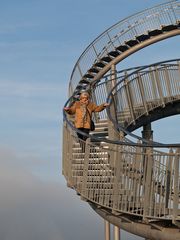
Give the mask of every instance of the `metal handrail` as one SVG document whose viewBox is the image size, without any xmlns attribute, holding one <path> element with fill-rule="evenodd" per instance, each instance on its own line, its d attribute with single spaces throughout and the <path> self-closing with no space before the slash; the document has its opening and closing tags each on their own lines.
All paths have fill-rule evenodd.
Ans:
<svg viewBox="0 0 180 240">
<path fill-rule="evenodd" d="M 180 143 L 173 143 L 167 144 L 151 141 L 147 141 L 147 140 L 132 133 L 127 130 L 117 123 L 113 118 L 110 113 L 110 109 L 108 106 L 107 111 L 107 113 L 109 118 L 113 123 L 117 130 L 119 130 L 123 132 L 127 135 L 134 138 L 135 139 L 141 140 L 143 142 L 135 142 L 131 141 L 127 138 L 126 137 L 126 141 L 115 140 L 111 139 L 101 138 L 100 139 L 94 136 L 86 134 L 78 129 L 76 129 L 74 125 L 69 121 L 65 112 L 66 111 L 63 111 L 63 115 L 64 121 L 68 122 L 67 123 L 75 133 L 79 133 L 87 137 L 89 137 L 94 141 L 98 142 L 101 141 L 117 145 L 139 146 L 149 147 L 164 148 L 180 147 Z M 179 61 L 180 59 L 172 59 L 174 60 L 169 60 L 163 61 L 149 65 L 146 65 L 141 68 L 139 68 L 128 75 L 125 77 L 129 77 L 138 72 L 144 70 L 149 67 L 156 66 L 163 64 L 170 63 L 175 61 Z M 110 98 L 117 87 L 119 85 L 126 79 L 124 78 L 123 78 L 113 87 L 107 98 L 107 102 L 110 102 Z M 68 104 L 74 100 L 74 95 L 70 97 L 65 104 L 64 107 L 68 106 Z"/>
<path fill-rule="evenodd" d="M 68 144 L 65 142 L 63 154 L 63 162 L 64 166 L 63 171 L 69 186 L 73 187 L 83 198 L 108 209 L 122 213 L 138 216 L 144 219 L 176 220 L 176 216 L 179 215 L 178 209 L 179 191 L 176 187 L 179 181 L 177 173 L 180 154 L 177 149 L 175 152 L 170 149 L 168 153 L 164 153 L 147 147 L 145 152 L 144 147 L 140 146 L 136 148 L 129 146 L 120 146 L 117 148 L 110 144 L 108 148 L 104 148 L 103 146 L 99 146 L 87 140 L 85 144 L 85 152 L 83 156 L 80 147 L 75 150 L 75 144 L 82 144 L 82 140 L 78 139 L 78 137 L 73 135 L 71 130 L 67 125 L 63 128 L 65 133 L 64 137 Z M 110 156 L 115 154 L 116 158 L 114 164 Z M 114 178 L 119 176 L 121 180 Z M 116 198 L 118 197 L 123 195 L 123 198 Z M 98 154 L 98 160 L 95 159 Z M 152 172 L 151 176 L 147 175 Z"/>
<path fill-rule="evenodd" d="M 119 81 L 118 82 L 111 90 L 111 92 L 109 92 L 109 94 L 106 101 L 110 103 L 110 99 L 112 99 L 112 97 L 118 86 L 122 83 L 127 79 L 136 74 L 146 69 L 151 67 L 155 67 L 159 65 L 164 65 L 164 64 L 176 61 L 180 61 L 180 59 L 172 59 L 174 60 L 169 60 L 158 62 L 154 64 L 152 64 L 148 66 L 147 65 L 142 67 L 135 71 L 127 75 Z M 141 137 L 137 136 L 137 135 L 130 132 L 123 127 L 118 123 L 116 121 L 112 116 L 111 111 L 110 113 L 110 108 L 108 108 L 107 111 L 108 116 L 110 120 L 111 120 L 118 131 L 122 131 L 126 134 L 134 138 L 139 140 L 146 141 L 146 140 Z M 169 147 L 175 146 L 175 144 L 170 144 Z M 177 147 L 180 146 L 180 143 L 176 145 Z"/>
<path fill-rule="evenodd" d="M 101 34 L 86 48 L 77 61 L 73 69 L 70 79 L 69 87 L 69 91 L 71 95 L 78 83 L 86 72 L 94 63 L 107 54 L 108 50 L 114 50 L 119 43 L 123 43 L 128 40 L 133 39 L 134 36 L 140 35 L 144 33 L 144 31 L 154 29 L 162 25 L 169 24 L 176 24 L 177 21 L 179 21 L 179 13 L 177 9 L 179 8 L 179 0 L 174 0 L 176 1 L 171 1 L 167 3 L 160 4 L 156 6 L 132 15 L 120 21 L 109 28 Z"/>
</svg>

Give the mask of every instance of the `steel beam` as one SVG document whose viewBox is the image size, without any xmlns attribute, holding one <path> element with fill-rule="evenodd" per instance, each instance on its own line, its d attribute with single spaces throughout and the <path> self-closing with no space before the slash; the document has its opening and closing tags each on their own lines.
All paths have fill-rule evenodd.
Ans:
<svg viewBox="0 0 180 240">
<path fill-rule="evenodd" d="M 114 226 L 114 240 L 120 240 L 120 228 L 116 226 Z"/>
<path fill-rule="evenodd" d="M 105 240 L 110 240 L 110 222 L 109 222 L 105 220 L 104 221 L 104 227 L 105 233 L 104 231 L 105 235 Z"/>
<path fill-rule="evenodd" d="M 178 227 L 167 228 L 163 228 L 163 231 L 157 230 L 159 229 L 152 228 L 147 224 L 140 223 L 137 221 L 125 222 L 127 221 L 122 221 L 121 216 L 117 216 L 110 214 L 110 212 L 97 208 L 95 204 L 91 204 L 89 203 L 92 208 L 102 217 L 108 221 L 112 224 L 114 224 L 124 230 L 131 233 L 142 237 L 147 239 L 156 240 L 175 240 L 179 239 L 180 236 L 179 229 L 176 228 Z"/>
</svg>

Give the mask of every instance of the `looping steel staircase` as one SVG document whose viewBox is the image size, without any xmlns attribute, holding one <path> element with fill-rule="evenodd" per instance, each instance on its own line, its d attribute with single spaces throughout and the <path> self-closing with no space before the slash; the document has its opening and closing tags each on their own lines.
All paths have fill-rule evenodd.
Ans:
<svg viewBox="0 0 180 240">
<path fill-rule="evenodd" d="M 77 61 L 70 79 L 69 90 L 69 98 L 65 105 L 66 107 L 73 102 L 82 90 L 87 90 L 91 91 L 92 100 L 98 104 L 107 101 L 111 104 L 107 111 L 94 114 L 94 120 L 96 124 L 96 130 L 90 133 L 86 143 L 77 138 L 77 130 L 73 124 L 73 118 L 64 113 L 63 142 L 63 174 L 67 181 L 68 186 L 74 189 L 81 198 L 89 203 L 94 210 L 106 220 L 130 232 L 149 239 L 170 240 L 180 239 L 180 143 L 174 143 L 164 144 L 153 141 L 153 132 L 151 128 L 151 122 L 180 113 L 180 59 L 169 60 L 147 66 L 143 66 L 117 71 L 116 65 L 126 57 L 142 48 L 167 38 L 180 34 L 180 1 L 173 1 L 141 12 L 117 23 L 102 34 L 87 48 Z M 131 132 L 143 126 L 143 136 L 137 136 Z"/>
<path fill-rule="evenodd" d="M 172 36 L 178 35 L 180 31 L 179 27 L 180 27 L 179 13 L 180 9 L 179 1 L 171 1 L 170 3 L 162 4 L 152 8 L 148 9 L 137 14 L 131 16 L 117 23 L 105 31 L 90 44 L 85 50 L 79 58 L 73 69 L 72 74 L 70 79 L 69 90 L 69 94 L 72 95 L 75 90 L 83 89 L 84 85 L 97 81 L 106 73 L 110 70 L 112 64 L 116 64 L 128 56 L 141 49 L 149 45 Z"/>
</svg>

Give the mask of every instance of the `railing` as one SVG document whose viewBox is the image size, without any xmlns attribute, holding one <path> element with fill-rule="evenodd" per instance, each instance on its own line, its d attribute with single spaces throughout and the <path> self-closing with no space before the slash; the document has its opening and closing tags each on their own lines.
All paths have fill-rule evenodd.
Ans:
<svg viewBox="0 0 180 240">
<path fill-rule="evenodd" d="M 180 101 L 180 64 L 179 59 L 175 60 L 158 63 L 149 67 L 143 67 L 132 73 L 126 76 L 119 81 L 117 80 L 117 84 L 111 90 L 109 97 L 109 101 L 116 100 L 112 102 L 117 116 L 115 120 L 110 110 L 110 118 L 114 123 L 114 124 L 122 127 L 126 127 L 130 125 L 135 123 L 141 116 L 148 116 L 150 111 L 151 112 L 159 107 L 163 108 L 170 103 L 176 102 Z"/>
<path fill-rule="evenodd" d="M 144 221 L 149 219 L 170 220 L 178 226 L 180 214 L 179 208 L 180 200 L 180 144 L 164 144 L 152 142 L 134 142 L 130 141 L 126 138 L 119 140 L 108 139 L 108 138 L 100 139 L 90 136 L 94 143 L 90 141 L 90 138 L 85 142 L 77 138 L 77 130 L 64 112 L 63 153 L 63 173 L 67 180 L 69 186 L 73 188 L 85 199 L 100 206 L 108 208 L 114 212 L 130 214 L 139 217 Z M 121 115 L 128 108 L 129 115 L 131 116 L 131 109 L 128 104 L 126 88 L 132 94 L 131 98 L 133 99 L 131 107 L 133 111 L 137 106 L 143 108 L 142 114 L 146 114 L 146 110 L 153 110 L 144 106 L 151 106 L 156 108 L 164 103 L 166 108 L 167 102 L 180 100 L 179 75 L 180 77 L 179 59 L 153 64 L 148 68 L 147 66 L 139 67 L 133 72 L 133 68 L 126 71 L 122 71 L 116 74 L 116 79 L 109 75 L 105 76 L 99 84 L 94 88 L 93 97 L 97 104 L 105 101 L 107 95 L 111 88 L 111 94 L 115 100 L 115 111 L 121 111 Z M 99 115 L 99 118 L 107 120 L 106 112 L 104 115 Z M 71 97 L 66 104 L 71 101 Z M 126 105 L 122 102 L 126 100 Z M 136 115 L 137 119 L 141 115 Z"/>
<path fill-rule="evenodd" d="M 179 0 L 173 1 L 159 5 L 155 7 L 148 9 L 125 19 L 117 23 L 108 29 L 104 32 L 91 43 L 82 54 L 75 65 L 70 79 L 69 90 L 69 95 L 72 95 L 76 86 L 88 69 L 90 69 L 94 63 L 100 59 L 113 49 L 114 51 L 118 45 L 126 43 L 125 42 L 143 34 L 146 34 L 148 30 L 152 30 L 157 29 L 164 25 L 177 24 L 180 18 L 180 7 Z"/>
<path fill-rule="evenodd" d="M 100 121 L 108 118 L 111 120 L 118 131 L 123 131 L 127 135 L 141 141 L 146 145 L 143 146 L 156 147 L 179 147 L 180 144 L 164 144 L 153 142 L 149 142 L 141 137 L 134 134 L 125 129 L 128 125 L 128 119 L 130 119 L 129 124 L 134 121 L 130 117 L 135 116 L 134 109 L 139 111 L 136 111 L 136 119 L 140 118 L 141 116 L 149 114 L 148 110 L 152 112 L 152 110 L 159 107 L 163 107 L 170 102 L 178 102 L 180 99 L 179 91 L 180 87 L 180 82 L 179 75 L 180 77 L 179 61 L 180 59 L 176 59 L 156 63 L 148 66 L 138 66 L 140 67 L 126 69 L 118 72 L 114 75 L 111 74 L 107 75 L 101 79 L 99 84 L 93 89 L 92 95 L 93 101 L 99 104 L 106 101 L 110 102 L 111 99 L 111 105 L 109 109 L 100 113 L 95 113 L 95 117 L 94 119 L 97 124 Z M 145 96 L 147 92 L 152 92 L 152 87 L 154 91 L 151 100 L 146 100 Z M 142 95 L 137 99 L 142 100 L 137 103 L 133 97 L 133 95 L 137 95 L 136 91 Z M 150 87 L 143 88 L 143 82 L 141 76 L 150 76 L 150 78 L 144 78 L 145 83 Z M 138 82 L 131 89 L 129 85 L 136 80 Z M 129 104 L 127 108 L 121 108 L 120 105 L 125 103 Z M 67 106 L 75 97 L 71 97 L 65 105 Z M 132 146 L 133 144 L 132 140 L 127 139 L 127 145 L 130 143 Z M 106 139 L 105 141 L 112 143 L 114 139 L 110 139 L 110 141 Z M 115 117 L 111 111 L 111 107 L 115 113 Z M 139 84 L 139 77 L 141 80 L 141 84 Z M 124 92 L 119 90 L 124 89 L 126 90 Z M 125 144 L 118 141 L 118 144 Z M 86 135 L 82 131 L 81 134 Z M 74 124 L 71 124 L 72 129 Z M 164 74 L 161 76 L 161 73 L 166 73 Z M 120 113 L 117 112 L 121 109 Z M 136 144 L 134 141 L 134 147 Z M 154 72 L 154 75 L 151 74 Z M 161 77 L 165 76 L 165 78 Z M 108 98 L 106 97 L 108 94 Z M 131 98 L 131 102 L 129 101 Z M 163 106 L 162 101 L 164 104 Z"/>
<path fill-rule="evenodd" d="M 64 128 L 63 167 L 63 173 L 67 180 L 69 186 L 73 187 L 81 196 L 87 200 L 100 206 L 108 208 L 116 212 L 125 213 L 141 217 L 142 220 L 153 219 L 171 220 L 174 224 L 179 218 L 180 214 L 179 210 L 180 196 L 180 177 L 179 173 L 180 153 L 180 148 L 177 149 L 167 148 L 166 152 L 158 151 L 150 147 L 146 148 L 140 144 L 136 146 L 119 145 L 102 143 L 98 145 L 94 144 L 88 140 L 84 142 L 78 139 L 71 127 L 65 123 Z M 85 147 L 83 152 L 81 146 Z"/>
</svg>

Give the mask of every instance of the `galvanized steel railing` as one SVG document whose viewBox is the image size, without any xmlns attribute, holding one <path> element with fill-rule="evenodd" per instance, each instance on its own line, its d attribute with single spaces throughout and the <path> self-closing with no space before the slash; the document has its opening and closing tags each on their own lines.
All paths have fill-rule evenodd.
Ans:
<svg viewBox="0 0 180 240">
<path fill-rule="evenodd" d="M 137 36 L 144 34 L 146 34 L 148 30 L 152 30 L 157 29 L 164 25 L 177 24 L 180 18 L 180 5 L 179 0 L 173 1 L 159 5 L 155 7 L 148 9 L 125 19 L 117 23 L 108 29 L 104 32 L 91 43 L 82 54 L 75 65 L 70 79 L 69 90 L 69 95 L 72 95 L 76 86 L 83 76 L 92 66 L 95 63 L 109 52 L 115 50 L 120 44 L 124 44 L 125 42 L 133 39 Z"/>
<path fill-rule="evenodd" d="M 116 73 L 114 78 L 111 74 L 104 76 L 92 91 L 92 100 L 98 104 L 108 101 L 113 105 L 113 112 L 115 109 L 116 115 L 112 116 L 111 108 L 110 107 L 109 116 L 110 118 L 117 127 L 127 127 L 132 124 L 134 125 L 135 121 L 139 119 L 141 116 L 148 115 L 150 111 L 159 107 L 164 108 L 167 104 L 180 101 L 180 59 L 175 60 L 167 61 L 157 63 L 150 66 L 144 66 L 128 69 Z M 107 119 L 107 113 L 108 112 L 104 111 L 96 114 L 95 121 L 97 122 L 104 119 Z M 108 99 L 106 98 L 109 93 Z"/>
<path fill-rule="evenodd" d="M 163 108 L 170 103 L 172 103 L 180 101 L 180 64 L 179 59 L 175 60 L 163 62 L 153 65 L 149 67 L 144 67 L 128 75 L 126 74 L 123 79 L 115 81 L 117 83 L 111 90 L 108 100 L 112 102 L 113 98 L 113 109 L 116 113 L 116 118 L 114 119 L 113 115 L 110 110 L 110 118 L 114 123 L 115 125 L 120 126 L 126 128 L 130 125 L 136 125 L 136 121 L 142 116 L 148 116 L 155 109 L 159 108 L 159 107 Z"/>
<path fill-rule="evenodd" d="M 72 187 L 85 199 L 100 206 L 108 208 L 115 212 L 125 213 L 140 217 L 143 221 L 149 219 L 170 220 L 174 223 L 179 220 L 180 189 L 179 188 L 180 179 L 179 170 L 180 153 L 178 149 L 167 148 L 166 152 L 158 151 L 152 148 L 146 148 L 140 145 L 136 147 L 124 145 L 107 144 L 103 142 L 99 145 L 93 144 L 88 139 L 85 143 L 78 138 L 66 122 L 64 126 L 63 167 L 63 173 L 66 178 L 68 185 Z M 84 151 L 81 150 L 83 145 Z"/>
<path fill-rule="evenodd" d="M 91 140 L 99 142 L 98 144 L 91 142 L 89 139 L 85 142 L 77 138 L 76 130 L 66 114 L 64 115 L 63 150 L 63 173 L 67 180 L 68 185 L 73 188 L 85 199 L 100 206 L 108 208 L 115 212 L 130 214 L 139 217 L 144 221 L 148 220 L 170 220 L 179 227 L 178 223 L 180 216 L 179 208 L 180 200 L 180 171 L 179 167 L 180 159 L 180 151 L 179 144 L 157 144 L 150 142 L 145 144 L 139 141 L 134 143 L 123 137 L 120 141 L 106 138 L 98 140 L 96 136 Z M 109 96 L 113 95 L 114 103 L 114 110 L 124 116 L 123 112 L 128 112 L 131 119 L 129 123 L 133 120 L 127 96 L 134 94 L 129 98 L 134 100 L 131 103 L 132 110 L 137 109 L 137 105 L 141 109 L 140 114 L 136 115 L 136 119 L 147 112 L 153 110 L 148 106 L 153 106 L 154 110 L 158 106 L 166 107 L 167 102 L 180 101 L 180 78 L 180 70 L 178 60 L 172 60 L 152 65 L 149 69 L 147 66 L 142 67 L 138 67 L 136 71 L 131 70 L 118 72 L 116 80 L 110 75 L 105 77 L 99 85 L 97 85 L 93 92 L 93 96 L 97 104 L 104 101 L 110 89 L 112 90 Z M 99 115 L 98 122 L 106 119 L 107 128 L 110 128 L 106 114 Z M 126 120 L 121 118 L 121 123 Z M 127 71 L 132 73 L 127 75 Z M 163 147 L 163 151 L 159 150 Z"/>
</svg>

